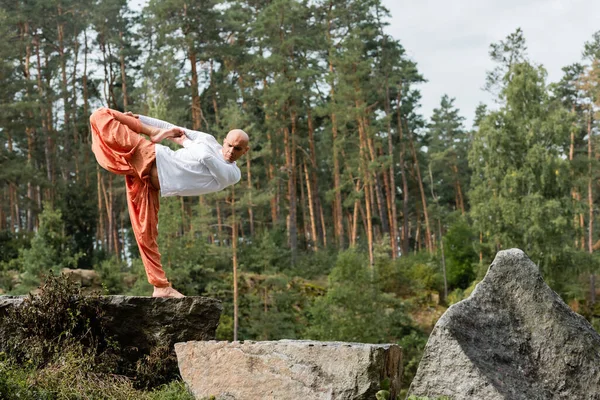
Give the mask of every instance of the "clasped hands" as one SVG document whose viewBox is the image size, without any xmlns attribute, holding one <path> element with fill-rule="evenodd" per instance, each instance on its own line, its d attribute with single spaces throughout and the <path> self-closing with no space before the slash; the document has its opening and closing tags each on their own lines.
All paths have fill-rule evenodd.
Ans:
<svg viewBox="0 0 600 400">
<path fill-rule="evenodd" d="M 169 129 L 158 129 L 154 135 L 150 136 L 150 140 L 154 143 L 158 143 L 165 139 L 170 140 L 182 146 L 183 146 L 183 141 L 187 138 L 183 129 L 178 127 L 174 127 Z M 124 114 L 135 118 L 139 118 L 139 115 L 131 112 L 125 112 Z"/>
</svg>

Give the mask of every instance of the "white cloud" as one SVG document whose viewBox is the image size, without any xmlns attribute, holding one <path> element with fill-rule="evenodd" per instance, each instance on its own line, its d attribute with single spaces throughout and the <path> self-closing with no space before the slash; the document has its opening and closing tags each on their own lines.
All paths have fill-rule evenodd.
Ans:
<svg viewBox="0 0 600 400">
<path fill-rule="evenodd" d="M 558 81 L 562 75 L 561 68 L 581 60 L 581 53 L 585 42 L 591 39 L 593 33 L 600 30 L 600 21 L 595 16 L 600 15 L 600 1 L 584 0 L 456 0 L 452 1 L 434 0 L 383 0 L 383 4 L 390 10 L 392 16 L 387 32 L 400 41 L 411 58 L 418 63 L 419 70 L 429 82 L 422 85 L 422 113 L 428 119 L 431 115 L 433 108 L 437 107 L 443 94 L 456 98 L 456 105 L 467 119 L 467 126 L 470 127 L 477 104 L 481 102 L 492 105 L 492 98 L 481 89 L 484 85 L 486 72 L 494 67 L 488 55 L 489 45 L 503 39 L 519 27 L 523 30 L 527 42 L 529 58 L 547 69 L 549 81 Z"/>
</svg>

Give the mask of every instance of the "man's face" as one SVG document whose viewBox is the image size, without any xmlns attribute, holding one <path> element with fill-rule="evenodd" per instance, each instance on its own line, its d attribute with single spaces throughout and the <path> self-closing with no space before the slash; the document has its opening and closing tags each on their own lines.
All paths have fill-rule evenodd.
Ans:
<svg viewBox="0 0 600 400">
<path fill-rule="evenodd" d="M 248 151 L 248 137 L 243 131 L 239 130 L 231 130 L 228 134 L 224 140 L 223 145 L 222 152 L 225 160 L 229 162 L 233 162 L 237 160 Z"/>
</svg>

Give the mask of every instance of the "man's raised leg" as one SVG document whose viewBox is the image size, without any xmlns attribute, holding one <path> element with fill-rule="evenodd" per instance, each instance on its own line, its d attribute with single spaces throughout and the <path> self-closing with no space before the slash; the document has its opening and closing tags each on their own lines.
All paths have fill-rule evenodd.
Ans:
<svg viewBox="0 0 600 400">
<path fill-rule="evenodd" d="M 184 297 L 182 294 L 171 288 L 162 267 L 157 242 L 158 232 L 157 228 L 159 207 L 158 190 L 154 189 L 150 183 L 150 171 L 155 161 L 155 152 L 154 145 L 139 135 L 143 130 L 143 126 L 136 118 L 108 109 L 100 109 L 93 113 L 90 119 L 92 130 L 92 149 L 100 165 L 109 171 L 126 176 L 126 182 L 128 206 L 131 223 L 147 275 L 149 283 L 155 287 L 153 297 Z"/>
</svg>

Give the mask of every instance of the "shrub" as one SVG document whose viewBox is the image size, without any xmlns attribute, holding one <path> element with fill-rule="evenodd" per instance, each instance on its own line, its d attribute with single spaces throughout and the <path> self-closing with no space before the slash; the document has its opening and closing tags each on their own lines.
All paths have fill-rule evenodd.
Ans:
<svg viewBox="0 0 600 400">
<path fill-rule="evenodd" d="M 49 275 L 37 295 L 29 295 L 18 308 L 9 309 L 2 322 L 5 331 L 14 332 L 13 336 L 1 344 L 6 352 L 0 353 L 0 398 L 8 400 L 25 399 L 53 400 L 58 399 L 188 400 L 194 399 L 178 378 L 174 354 L 166 345 L 157 344 L 146 357 L 133 364 L 121 356 L 122 352 L 117 345 L 106 333 L 104 317 L 97 294 L 83 297 L 80 287 L 64 276 Z"/>
<path fill-rule="evenodd" d="M 23 363 L 28 362 L 37 367 L 43 366 L 66 348 L 70 348 L 77 344 L 81 344 L 89 354 L 101 355 L 109 355 L 108 351 L 113 345 L 106 336 L 103 321 L 103 313 L 96 300 L 98 295 L 83 296 L 79 287 L 70 281 L 67 277 L 50 274 L 39 290 L 39 294 L 26 297 L 21 306 L 9 309 L 3 321 L 6 330 L 14 333 L 4 345 L 7 352 L 15 361 Z"/>
</svg>

